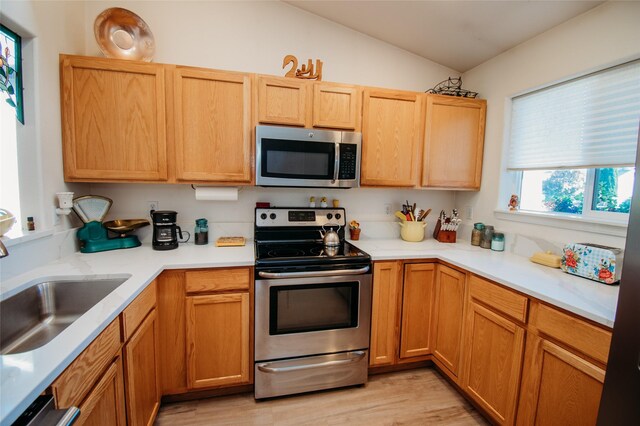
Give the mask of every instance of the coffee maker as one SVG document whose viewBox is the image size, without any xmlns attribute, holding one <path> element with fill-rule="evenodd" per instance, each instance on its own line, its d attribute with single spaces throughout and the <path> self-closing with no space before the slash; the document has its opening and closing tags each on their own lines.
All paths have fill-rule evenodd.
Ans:
<svg viewBox="0 0 640 426">
<path fill-rule="evenodd" d="M 173 211 L 159 211 L 151 210 L 150 214 L 152 218 L 153 226 L 153 231 L 152 248 L 155 250 L 170 250 L 178 248 L 178 234 L 181 240 L 183 237 L 181 229 L 176 223 L 177 217 L 177 212 Z"/>
</svg>

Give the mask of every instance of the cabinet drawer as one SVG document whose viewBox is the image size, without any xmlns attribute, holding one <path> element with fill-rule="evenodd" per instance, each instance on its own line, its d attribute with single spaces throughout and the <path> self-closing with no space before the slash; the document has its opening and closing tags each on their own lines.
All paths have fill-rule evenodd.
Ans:
<svg viewBox="0 0 640 426">
<path fill-rule="evenodd" d="M 156 282 L 154 281 L 122 312 L 122 320 L 124 340 L 128 341 L 147 315 L 156 304 Z"/>
<path fill-rule="evenodd" d="M 186 288 L 187 293 L 235 290 L 249 290 L 250 282 L 250 268 L 231 268 L 229 269 L 219 269 L 203 271 L 189 271 L 185 272 Z"/>
<path fill-rule="evenodd" d="M 518 321 L 525 323 L 527 316 L 527 306 L 528 301 L 527 297 L 521 295 L 501 287 L 479 277 L 472 275 L 470 281 L 470 294 L 472 298 L 476 299 L 502 313 Z"/>
<path fill-rule="evenodd" d="M 531 309 L 531 324 L 535 327 L 542 333 L 578 350 L 590 357 L 605 364 L 608 359 L 609 349 L 611 341 L 611 332 L 598 327 L 572 316 L 540 303 L 534 302 Z"/>
<path fill-rule="evenodd" d="M 116 319 L 86 348 L 56 380 L 52 385 L 52 389 L 57 408 L 66 408 L 74 405 L 79 406 L 86 395 L 120 351 L 120 328 L 118 319 Z"/>
</svg>

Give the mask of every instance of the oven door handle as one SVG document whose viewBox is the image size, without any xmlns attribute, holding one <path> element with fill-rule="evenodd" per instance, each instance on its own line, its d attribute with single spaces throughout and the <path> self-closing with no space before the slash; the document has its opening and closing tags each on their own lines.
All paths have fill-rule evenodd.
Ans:
<svg viewBox="0 0 640 426">
<path fill-rule="evenodd" d="M 289 272 L 278 273 L 262 271 L 258 272 L 258 276 L 265 278 L 293 278 L 316 277 L 336 276 L 353 275 L 359 275 L 367 273 L 371 267 L 367 266 L 362 268 L 356 269 L 330 270 L 322 271 Z"/>
<path fill-rule="evenodd" d="M 307 364 L 284 367 L 269 367 L 270 363 L 265 363 L 257 364 L 257 369 L 265 373 L 281 373 L 304 370 L 327 367 L 330 366 L 336 366 L 348 364 L 362 360 L 366 355 L 364 351 L 355 351 L 349 353 L 350 357 L 346 359 L 341 360 L 327 361 L 319 363 Z"/>
</svg>

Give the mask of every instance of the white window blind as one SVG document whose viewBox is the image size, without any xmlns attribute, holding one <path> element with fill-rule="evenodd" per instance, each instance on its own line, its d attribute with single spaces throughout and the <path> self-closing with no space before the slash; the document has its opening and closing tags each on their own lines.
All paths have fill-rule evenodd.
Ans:
<svg viewBox="0 0 640 426">
<path fill-rule="evenodd" d="M 640 116 L 640 61 L 634 61 L 517 97 L 512 100 L 510 147 L 507 168 L 511 170 L 563 169 L 634 166 Z"/>
</svg>

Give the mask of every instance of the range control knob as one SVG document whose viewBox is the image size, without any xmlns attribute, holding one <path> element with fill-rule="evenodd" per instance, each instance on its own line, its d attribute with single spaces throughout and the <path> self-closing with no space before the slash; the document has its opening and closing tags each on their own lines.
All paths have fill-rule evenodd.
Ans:
<svg viewBox="0 0 640 426">
<path fill-rule="evenodd" d="M 262 213 L 260 216 L 260 217 L 262 220 L 266 220 L 267 219 L 267 215 L 266 213 Z"/>
<path fill-rule="evenodd" d="M 341 214 L 340 213 L 336 213 L 335 216 L 335 218 L 339 220 L 341 218 Z"/>
<path fill-rule="evenodd" d="M 271 213 L 269 217 L 273 220 L 276 219 L 276 215 L 275 213 Z"/>
<path fill-rule="evenodd" d="M 331 213 L 327 213 L 326 217 L 328 217 L 326 218 L 330 220 L 334 217 L 333 216 Z"/>
</svg>

